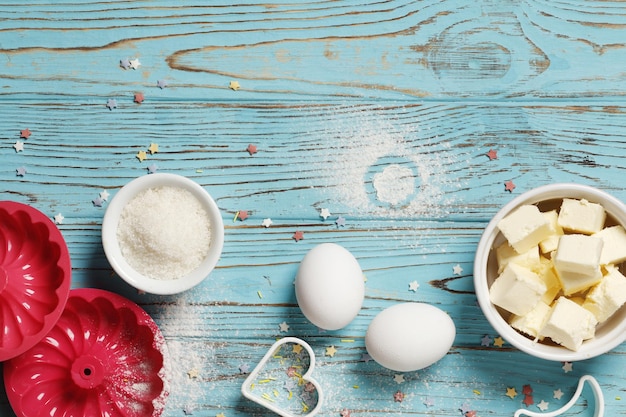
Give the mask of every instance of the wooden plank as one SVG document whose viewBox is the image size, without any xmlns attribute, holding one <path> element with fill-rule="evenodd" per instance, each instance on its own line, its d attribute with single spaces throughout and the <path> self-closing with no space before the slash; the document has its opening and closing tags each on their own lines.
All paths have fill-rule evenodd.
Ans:
<svg viewBox="0 0 626 417">
<path fill-rule="evenodd" d="M 4 85 L 1 95 L 24 97 L 34 94 L 54 94 L 60 91 L 100 101 L 125 94 L 129 90 L 149 90 L 152 97 L 196 99 L 254 99 L 379 98 L 400 100 L 466 98 L 524 99 L 535 98 L 621 98 L 626 90 L 621 70 L 625 57 L 623 29 L 626 24 L 626 14 L 620 2 L 601 1 L 581 6 L 577 1 L 549 2 L 541 1 L 507 2 L 437 1 L 418 2 L 399 0 L 387 2 L 364 1 L 268 4 L 263 3 L 166 5 L 159 3 L 82 2 L 80 7 L 72 3 L 32 8 L 28 5 L 4 2 L 0 11 L 3 27 L 0 48 L 5 64 L 0 75 Z M 125 58 L 138 58 L 142 65 L 136 70 L 123 70 L 118 63 Z M 234 94 L 228 87 L 230 80 L 240 80 L 241 90 Z M 155 84 L 162 79 L 170 83 L 166 91 L 160 91 Z"/>
</svg>

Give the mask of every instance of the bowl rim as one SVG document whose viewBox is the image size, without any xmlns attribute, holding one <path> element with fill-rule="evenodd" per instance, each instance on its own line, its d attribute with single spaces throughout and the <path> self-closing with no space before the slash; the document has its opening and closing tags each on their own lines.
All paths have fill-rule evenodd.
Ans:
<svg viewBox="0 0 626 417">
<path fill-rule="evenodd" d="M 221 256 L 224 242 L 224 227 L 222 217 L 217 205 L 209 193 L 201 185 L 189 178 L 181 175 L 168 173 L 155 173 L 135 178 L 119 189 L 109 203 L 103 218 L 102 227 L 102 243 L 106 258 L 116 273 L 126 282 L 139 290 L 153 294 L 167 295 L 179 293 L 192 288 L 201 283 L 212 272 Z M 210 248 L 207 256 L 197 268 L 185 276 L 177 279 L 161 280 L 148 277 L 140 273 L 130 266 L 121 253 L 116 234 L 120 216 L 125 205 L 141 191 L 162 186 L 170 186 L 183 188 L 191 192 L 201 203 L 207 212 L 211 226 Z"/>
<path fill-rule="evenodd" d="M 516 208 L 524 204 L 533 204 L 548 200 L 567 198 L 582 198 L 601 204 L 607 213 L 614 217 L 620 224 L 626 227 L 626 206 L 620 200 L 606 192 L 592 186 L 573 183 L 553 183 L 535 188 L 521 194 L 504 205 L 488 223 L 482 234 L 477 247 L 474 262 L 474 283 L 475 293 L 481 310 L 493 328 L 507 341 L 519 349 L 533 356 L 548 360 L 562 362 L 589 359 L 607 352 L 611 350 L 626 340 L 626 320 L 624 320 L 601 337 L 601 343 L 595 338 L 584 342 L 582 347 L 577 351 L 572 351 L 564 347 L 540 344 L 521 334 L 509 325 L 489 299 L 489 289 L 487 279 L 487 264 L 494 240 L 500 233 L 496 226 L 499 221 Z"/>
</svg>

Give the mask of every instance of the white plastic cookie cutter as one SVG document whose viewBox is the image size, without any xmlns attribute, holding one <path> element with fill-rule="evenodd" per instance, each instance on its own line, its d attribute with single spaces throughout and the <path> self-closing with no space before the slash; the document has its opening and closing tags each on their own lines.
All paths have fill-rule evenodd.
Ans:
<svg viewBox="0 0 626 417">
<path fill-rule="evenodd" d="M 243 396 L 284 417 L 311 417 L 318 413 L 323 403 L 323 394 L 320 384 L 311 376 L 315 367 L 315 356 L 311 347 L 303 340 L 293 337 L 285 337 L 275 342 L 244 382 L 241 389 Z M 292 350 L 282 351 L 283 346 L 293 344 Z M 293 394 L 297 390 L 302 390 L 302 397 Z M 293 366 L 289 366 L 289 360 L 295 360 Z M 303 355 L 302 348 L 306 351 L 307 356 Z M 262 372 L 262 378 L 258 377 Z"/>
<path fill-rule="evenodd" d="M 563 406 L 559 409 L 551 412 L 543 413 L 535 412 L 524 409 L 520 409 L 515 412 L 514 417 L 528 416 L 531 417 L 553 417 L 561 415 L 567 412 L 576 402 L 579 398 L 586 382 L 588 382 L 592 390 L 595 401 L 595 410 L 593 417 L 604 417 L 604 397 L 600 386 L 595 378 L 589 375 L 583 375 L 580 379 L 573 397 Z"/>
</svg>

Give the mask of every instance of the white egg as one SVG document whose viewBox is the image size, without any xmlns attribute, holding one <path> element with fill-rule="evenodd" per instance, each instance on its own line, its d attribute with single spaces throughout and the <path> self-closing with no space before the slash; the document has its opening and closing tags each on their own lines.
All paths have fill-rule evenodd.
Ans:
<svg viewBox="0 0 626 417">
<path fill-rule="evenodd" d="M 336 330 L 344 327 L 350 323 L 360 311 L 363 302 L 365 289 L 363 273 L 356 259 L 348 250 L 337 244 L 331 243 L 324 243 L 315 247 L 308 252 L 301 262 L 295 280 L 295 287 L 296 297 L 300 308 L 307 319 L 312 323 L 322 329 L 329 330 Z"/>
<path fill-rule="evenodd" d="M 440 309 L 431 305 L 423 303 L 404 303 L 392 306 L 382 311 L 373 319 L 368 328 L 365 339 L 366 348 L 369 355 L 378 363 L 384 367 L 399 372 L 407 372 L 419 370 L 429 366 L 444 357 L 453 344 L 456 332 L 455 326 L 450 316 Z"/>
</svg>

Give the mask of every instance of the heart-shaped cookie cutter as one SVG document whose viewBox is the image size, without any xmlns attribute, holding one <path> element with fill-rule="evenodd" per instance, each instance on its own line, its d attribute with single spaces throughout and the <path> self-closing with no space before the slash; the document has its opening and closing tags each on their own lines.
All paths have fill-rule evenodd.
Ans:
<svg viewBox="0 0 626 417">
<path fill-rule="evenodd" d="M 603 417 L 604 413 L 604 397 L 600 386 L 596 379 L 589 375 L 583 375 L 580 379 L 573 397 L 563 406 L 555 411 L 544 413 L 535 412 L 524 409 L 520 409 L 515 412 L 514 417 L 528 416 L 529 417 L 553 417 L 562 415 L 570 409 L 576 402 L 579 398 L 586 382 L 588 382 L 592 390 L 595 401 L 595 412 L 593 417 Z"/>
<path fill-rule="evenodd" d="M 311 377 L 315 367 L 315 355 L 311 347 L 304 341 L 298 338 L 292 337 L 285 337 L 275 342 L 243 383 L 241 389 L 243 396 L 283 417 L 311 417 L 318 413 L 321 408 L 323 401 L 323 393 L 321 387 L 317 381 Z M 317 402 L 315 406 L 305 412 L 296 414 L 282 408 L 272 401 L 272 397 L 254 395 L 252 392 L 260 372 L 262 372 L 265 366 L 270 360 L 275 358 L 277 353 L 282 346 L 290 343 L 302 346 L 307 352 L 309 359 L 308 369 L 303 374 L 298 376 L 298 378 L 313 386 L 317 394 Z"/>
</svg>

